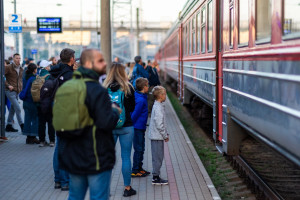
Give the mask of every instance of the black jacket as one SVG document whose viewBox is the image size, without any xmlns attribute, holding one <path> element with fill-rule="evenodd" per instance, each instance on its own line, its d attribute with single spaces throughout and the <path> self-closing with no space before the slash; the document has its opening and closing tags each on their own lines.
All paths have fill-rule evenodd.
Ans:
<svg viewBox="0 0 300 200">
<path fill-rule="evenodd" d="M 158 73 L 156 69 L 151 67 L 152 66 L 147 66 L 146 70 L 147 70 L 149 74 L 149 79 L 148 77 L 150 87 L 153 86 L 161 85 L 160 84 Z"/>
<path fill-rule="evenodd" d="M 59 81 L 60 85 L 68 80 L 70 80 L 72 78 L 73 72 L 73 67 L 63 63 L 60 63 L 60 64 L 53 66 L 52 66 L 50 71 L 48 72 L 51 74 L 51 78 L 57 78 L 60 74 L 64 73 L 63 74 L 59 79 Z"/>
<path fill-rule="evenodd" d="M 119 114 L 117 110 L 112 108 L 110 98 L 106 89 L 105 89 L 98 83 L 99 75 L 95 72 L 85 68 L 81 67 L 77 70 L 82 73 L 84 77 L 90 78 L 95 80 L 98 82 L 86 82 L 87 92 L 85 103 L 89 111 L 89 114 L 94 121 L 94 126 L 89 126 L 85 128 L 82 135 L 71 139 L 61 138 L 59 149 L 59 160 L 62 168 L 71 173 L 76 174 L 95 174 L 112 169 L 115 163 L 115 154 L 114 141 L 112 131 L 116 125 L 119 118 Z M 95 134 L 93 134 L 93 127 L 95 127 Z"/>
<path fill-rule="evenodd" d="M 135 107 L 135 99 L 134 92 L 135 92 L 133 87 L 129 87 L 131 88 L 131 94 L 127 94 L 127 96 L 125 96 L 124 104 L 125 110 L 125 115 L 126 119 L 124 124 L 123 127 L 126 127 L 133 126 L 133 124 L 130 113 L 134 111 Z M 113 92 L 117 91 L 120 87 L 121 86 L 117 83 L 119 82 L 113 82 L 109 87 Z"/>
</svg>

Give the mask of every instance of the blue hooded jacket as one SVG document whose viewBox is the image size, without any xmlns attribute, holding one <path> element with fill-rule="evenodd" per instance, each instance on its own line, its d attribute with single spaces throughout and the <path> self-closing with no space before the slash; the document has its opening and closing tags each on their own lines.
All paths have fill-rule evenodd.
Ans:
<svg viewBox="0 0 300 200">
<path fill-rule="evenodd" d="M 148 117 L 148 110 L 147 95 L 137 91 L 135 93 L 135 108 L 133 112 L 132 111 L 131 116 L 134 126 L 134 128 L 137 129 L 146 130 L 146 126 Z"/>
</svg>

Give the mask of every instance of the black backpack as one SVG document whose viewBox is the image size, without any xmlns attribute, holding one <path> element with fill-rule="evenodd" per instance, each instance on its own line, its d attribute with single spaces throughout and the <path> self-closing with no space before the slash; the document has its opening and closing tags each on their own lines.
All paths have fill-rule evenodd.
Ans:
<svg viewBox="0 0 300 200">
<path fill-rule="evenodd" d="M 53 102 L 55 95 L 56 92 L 59 86 L 63 83 L 61 79 L 60 81 L 60 77 L 65 73 L 69 71 L 65 71 L 63 72 L 56 77 L 58 78 L 53 78 L 52 76 L 47 80 L 46 80 L 41 89 L 40 94 L 40 106 L 42 114 L 46 115 L 47 114 L 52 114 L 52 110 Z"/>
</svg>

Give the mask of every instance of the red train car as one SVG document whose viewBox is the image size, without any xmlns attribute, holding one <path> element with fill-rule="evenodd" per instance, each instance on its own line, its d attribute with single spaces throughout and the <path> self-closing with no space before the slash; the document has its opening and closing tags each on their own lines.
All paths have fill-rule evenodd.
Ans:
<svg viewBox="0 0 300 200">
<path fill-rule="evenodd" d="M 159 62 L 166 78 L 171 78 L 177 82 L 177 94 L 183 103 L 190 103 L 191 96 L 196 95 L 206 104 L 213 108 L 213 135 L 218 149 L 230 155 L 238 155 L 240 143 L 245 136 L 244 130 L 267 144 L 300 166 L 300 153 L 299 149 L 300 139 L 300 10 L 300 2 L 296 0 L 199 0 L 197 1 L 188 1 L 181 12 L 178 20 L 170 31 L 156 54 L 156 58 Z"/>
</svg>

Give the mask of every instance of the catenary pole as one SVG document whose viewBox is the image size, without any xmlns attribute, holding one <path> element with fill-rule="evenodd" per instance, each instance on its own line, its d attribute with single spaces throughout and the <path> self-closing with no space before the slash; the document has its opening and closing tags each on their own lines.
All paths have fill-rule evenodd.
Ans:
<svg viewBox="0 0 300 200">
<path fill-rule="evenodd" d="M 139 36 L 140 32 L 139 27 L 139 8 L 137 8 L 136 11 L 136 17 L 137 19 L 136 24 L 137 28 L 136 32 L 137 36 L 137 55 L 140 55 L 140 51 Z"/>
<path fill-rule="evenodd" d="M 101 0 L 101 51 L 107 64 L 107 72 L 109 71 L 111 64 L 112 60 L 111 55 L 111 30 L 110 11 L 110 0 Z"/>
<path fill-rule="evenodd" d="M 0 0 L 0 41 L 0 82 L 1 89 L 0 90 L 0 98 L 1 96 L 0 103 L 0 136 L 3 137 L 5 136 L 5 128 L 4 130 L 5 122 L 5 113 L 4 115 L 5 107 L 5 95 L 4 90 L 5 90 L 4 67 L 4 17 L 3 13 L 4 9 L 3 6 L 3 2 L 4 1 Z"/>
<path fill-rule="evenodd" d="M 20 53 L 19 50 L 19 34 L 18 33 L 14 33 L 16 34 L 16 52 L 19 53 Z M 17 14 L 16 6 L 17 2 L 16 1 L 18 0 L 14 0 L 14 14 Z"/>
</svg>

